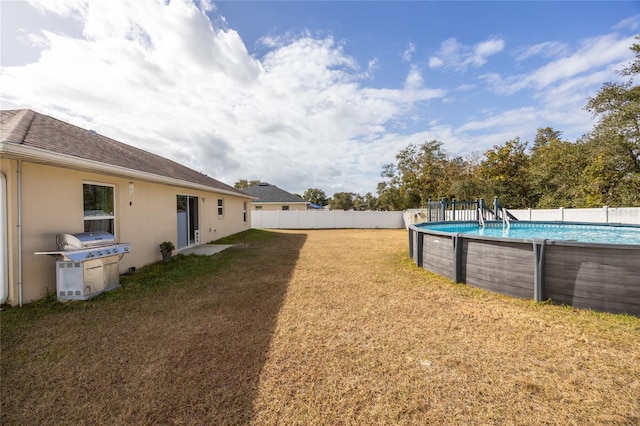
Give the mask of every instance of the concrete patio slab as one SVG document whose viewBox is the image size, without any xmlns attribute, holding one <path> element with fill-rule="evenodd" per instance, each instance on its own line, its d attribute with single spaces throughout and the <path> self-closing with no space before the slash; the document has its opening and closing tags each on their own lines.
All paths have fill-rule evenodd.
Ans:
<svg viewBox="0 0 640 426">
<path fill-rule="evenodd" d="M 209 256 L 224 250 L 232 246 L 233 245 L 213 244 L 203 244 L 196 246 L 187 248 L 178 252 L 180 254 L 188 255 L 191 254 Z"/>
</svg>

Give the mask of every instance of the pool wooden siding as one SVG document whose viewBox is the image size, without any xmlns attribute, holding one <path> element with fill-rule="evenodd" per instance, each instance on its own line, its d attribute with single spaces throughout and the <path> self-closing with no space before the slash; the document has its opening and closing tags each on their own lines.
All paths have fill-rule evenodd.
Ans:
<svg viewBox="0 0 640 426">
<path fill-rule="evenodd" d="M 591 247 L 558 244 L 547 244 L 545 251 L 544 282 L 543 297 L 567 305 L 615 313 L 628 313 L 640 316 L 640 248 L 616 248 L 597 246 Z"/>
<path fill-rule="evenodd" d="M 531 243 L 524 243 L 489 241 L 468 239 L 464 238 L 462 244 L 461 281 L 472 286 L 486 289 L 519 298 L 532 298 L 534 281 L 534 258 L 533 247 Z"/>
<path fill-rule="evenodd" d="M 416 230 L 409 229 L 409 255 L 414 262 L 418 266 L 422 266 L 421 261 L 418 256 L 419 250 L 418 244 L 419 238 L 420 233 Z"/>
<path fill-rule="evenodd" d="M 446 236 L 440 236 L 424 234 L 423 240 L 422 261 L 422 267 L 430 271 L 450 279 L 454 279 L 453 272 L 454 265 L 453 258 L 453 248 L 452 237 Z"/>
<path fill-rule="evenodd" d="M 537 301 L 549 300 L 579 308 L 585 308 L 614 313 L 624 313 L 640 316 L 640 245 L 620 245 L 541 240 L 508 239 L 428 231 L 411 226 L 409 230 L 410 255 L 416 265 L 457 282 L 519 298 L 533 299 Z"/>
</svg>

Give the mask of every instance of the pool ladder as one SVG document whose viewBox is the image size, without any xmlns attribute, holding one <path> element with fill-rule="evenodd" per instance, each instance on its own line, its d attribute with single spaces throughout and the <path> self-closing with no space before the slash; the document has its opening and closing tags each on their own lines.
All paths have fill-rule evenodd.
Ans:
<svg viewBox="0 0 640 426">
<path fill-rule="evenodd" d="M 478 208 L 478 215 L 479 225 L 481 229 L 484 229 L 485 225 L 484 219 L 483 217 L 483 213 L 481 208 Z"/>
<path fill-rule="evenodd" d="M 510 228 L 510 222 L 507 211 L 505 208 L 502 208 L 502 215 L 503 223 L 503 227 L 504 229 L 506 224 L 506 230 L 509 230 Z"/>
</svg>

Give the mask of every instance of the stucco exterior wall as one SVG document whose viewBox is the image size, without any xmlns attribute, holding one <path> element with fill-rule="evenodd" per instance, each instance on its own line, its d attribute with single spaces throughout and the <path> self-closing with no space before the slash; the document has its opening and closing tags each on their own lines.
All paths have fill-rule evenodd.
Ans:
<svg viewBox="0 0 640 426">
<path fill-rule="evenodd" d="M 22 300 L 25 304 L 56 292 L 55 273 L 55 257 L 33 254 L 39 251 L 57 251 L 55 236 L 61 233 L 79 233 L 84 229 L 83 183 L 114 185 L 115 233 L 117 241 L 131 243 L 131 252 L 123 257 L 119 264 L 121 273 L 127 272 L 130 267 L 139 267 L 161 260 L 158 244 L 163 241 L 171 241 L 177 246 L 177 216 L 176 195 L 187 195 L 198 198 L 200 242 L 204 243 L 245 230 L 250 229 L 250 200 L 246 198 L 213 192 L 150 182 L 25 162 L 22 162 Z M 0 160 L 0 172 L 5 175 L 7 182 L 7 232 L 9 260 L 9 294 L 7 302 L 14 305 L 18 303 L 18 191 L 17 160 Z M 217 205 L 218 198 L 224 198 L 225 213 L 223 218 L 218 218 Z M 246 223 L 244 220 L 243 202 L 247 203 Z M 129 190 L 129 182 L 133 183 L 133 194 Z"/>
<path fill-rule="evenodd" d="M 282 211 L 284 206 L 289 206 L 289 211 L 302 211 L 306 210 L 306 203 L 262 203 L 256 202 L 251 205 L 251 210 L 260 210 L 256 207 L 261 206 L 261 211 Z"/>
</svg>

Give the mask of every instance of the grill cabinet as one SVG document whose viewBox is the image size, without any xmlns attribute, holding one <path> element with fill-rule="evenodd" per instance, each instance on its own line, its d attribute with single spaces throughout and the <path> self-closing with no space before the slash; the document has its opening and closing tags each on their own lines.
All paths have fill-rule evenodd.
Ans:
<svg viewBox="0 0 640 426">
<path fill-rule="evenodd" d="M 56 291 L 58 300 L 86 300 L 108 290 L 114 289 L 119 286 L 119 261 L 123 255 L 130 252 L 130 243 L 116 243 L 113 235 L 106 232 L 85 232 L 76 234 L 57 234 L 56 240 L 59 250 L 50 252 L 39 252 L 35 254 L 56 255 Z"/>
</svg>

